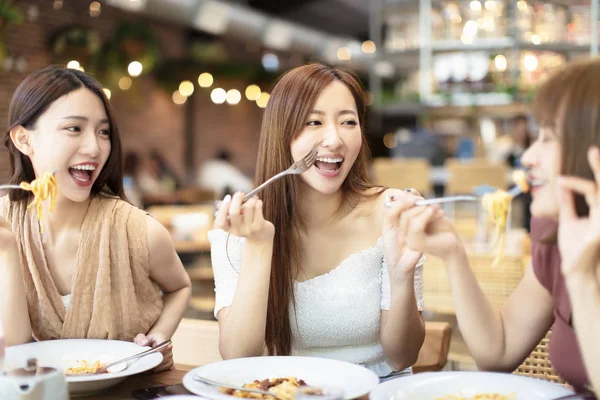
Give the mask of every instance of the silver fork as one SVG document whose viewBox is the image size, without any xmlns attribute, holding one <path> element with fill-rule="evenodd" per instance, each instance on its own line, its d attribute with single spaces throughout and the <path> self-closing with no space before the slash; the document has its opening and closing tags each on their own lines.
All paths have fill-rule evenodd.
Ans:
<svg viewBox="0 0 600 400">
<path fill-rule="evenodd" d="M 19 185 L 15 184 L 3 184 L 5 185 L 0 185 L 0 190 L 17 189 L 21 189 L 23 188 Z M 54 169 L 52 172 L 53 175 L 56 175 L 57 169 Z"/>
<path fill-rule="evenodd" d="M 273 393 L 266 391 L 255 389 L 246 388 L 239 386 L 218 382 L 204 377 L 199 375 L 194 375 L 193 379 L 199 382 L 218 388 L 224 388 L 231 389 L 239 391 L 260 394 L 270 396 L 276 399 L 282 400 Z"/>
<path fill-rule="evenodd" d="M 308 153 L 301 159 L 292 164 L 288 169 L 272 177 L 245 195 L 243 201 L 246 201 L 257 194 L 270 184 L 284 176 L 289 175 L 294 175 L 301 174 L 305 172 L 312 166 L 313 166 L 317 158 L 317 150 L 320 143 L 316 143 L 313 147 L 311 151 Z"/>
<path fill-rule="evenodd" d="M 416 205 L 420 206 L 427 205 L 446 203 L 464 201 L 477 201 L 481 199 L 481 197 L 473 196 L 450 196 L 446 197 L 427 199 L 416 201 Z M 506 193 L 511 197 L 515 197 L 521 193 L 522 193 L 521 187 L 517 185 Z"/>
</svg>

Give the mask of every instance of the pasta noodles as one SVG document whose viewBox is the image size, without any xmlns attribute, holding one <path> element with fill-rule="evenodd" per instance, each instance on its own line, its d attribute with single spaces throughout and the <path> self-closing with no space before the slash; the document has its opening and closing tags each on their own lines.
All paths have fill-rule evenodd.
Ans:
<svg viewBox="0 0 600 400">
<path fill-rule="evenodd" d="M 492 264 L 493 267 L 499 263 L 504 252 L 505 245 L 507 221 L 511 206 L 512 196 L 504 190 L 497 190 L 492 193 L 486 193 L 482 198 L 482 207 L 487 211 L 489 218 L 495 225 L 495 236 L 492 248 L 492 252 L 496 252 L 496 256 Z M 512 178 L 516 185 L 519 186 L 522 192 L 527 192 L 529 189 L 526 173 L 522 170 L 513 171 Z"/>
<path fill-rule="evenodd" d="M 21 182 L 20 187 L 25 190 L 33 192 L 34 200 L 27 208 L 31 207 L 35 205 L 38 218 L 41 222 L 43 213 L 42 202 L 49 198 L 50 202 L 49 208 L 51 212 L 54 211 L 58 190 L 56 180 L 54 174 L 49 172 L 42 176 L 42 178 L 34 180 L 30 183 L 25 182 Z M 43 234 L 43 224 L 40 224 L 40 229 Z"/>
<path fill-rule="evenodd" d="M 65 369 L 65 375 L 73 375 L 92 374 L 97 372 L 101 368 L 106 365 L 97 360 L 92 363 L 85 360 L 80 360 L 73 366 L 69 367 Z"/>
<path fill-rule="evenodd" d="M 510 209 L 512 197 L 506 192 L 502 190 L 497 190 L 496 192 L 485 194 L 482 198 L 482 207 L 487 211 L 489 218 L 495 225 L 495 236 L 492 247 L 492 251 L 497 253 L 492 265 L 494 268 L 500 261 L 504 251 L 507 221 Z"/>
<path fill-rule="evenodd" d="M 512 179 L 516 185 L 520 187 L 523 193 L 524 192 L 528 192 L 530 188 L 529 185 L 526 172 L 523 170 L 515 170 L 512 174 Z"/>
</svg>

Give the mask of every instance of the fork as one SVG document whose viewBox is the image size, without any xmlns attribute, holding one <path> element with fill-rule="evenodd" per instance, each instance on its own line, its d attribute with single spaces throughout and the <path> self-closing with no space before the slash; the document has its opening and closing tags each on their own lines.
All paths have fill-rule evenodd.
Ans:
<svg viewBox="0 0 600 400">
<path fill-rule="evenodd" d="M 108 369 L 114 366 L 125 363 L 129 361 L 144 357 L 150 354 L 158 352 L 172 343 L 172 340 L 166 340 L 155 347 L 148 349 L 144 351 L 109 363 L 105 365 L 101 368 L 92 373 L 75 375 L 75 376 L 92 375 L 103 374 L 101 373 L 107 372 Z M 120 372 L 120 370 L 115 372 Z M 126 369 L 126 367 L 122 369 Z"/>
<path fill-rule="evenodd" d="M 289 175 L 296 175 L 301 174 L 305 172 L 312 166 L 313 166 L 317 158 L 317 150 L 320 143 L 316 143 L 313 147 L 310 152 L 306 154 L 303 158 L 295 162 L 286 170 L 272 177 L 245 195 L 243 201 L 246 201 L 257 194 L 270 184 L 275 181 L 284 176 Z"/>
<path fill-rule="evenodd" d="M 239 386 L 218 382 L 204 377 L 199 375 L 194 375 L 193 379 L 199 382 L 215 387 L 220 388 L 224 388 L 251 393 L 266 395 L 273 397 L 273 398 L 282 400 L 273 393 L 266 391 L 255 389 L 246 388 Z"/>
<path fill-rule="evenodd" d="M 416 202 L 416 205 L 420 206 L 436 204 L 455 202 L 464 201 L 479 201 L 482 197 L 475 196 L 450 196 L 448 197 L 434 198 L 430 199 L 420 200 Z M 514 197 L 522 193 L 522 188 L 518 185 L 513 188 L 506 193 L 511 197 Z M 493 190 L 488 190 L 485 187 L 485 192 L 495 191 L 497 189 L 488 187 Z M 481 196 L 484 194 L 482 193 L 477 193 Z"/>
<path fill-rule="evenodd" d="M 0 190 L 17 189 L 23 189 L 20 185 L 14 184 L 3 184 L 5 185 L 0 185 Z M 56 175 L 57 169 L 54 169 L 52 172 L 53 175 Z"/>
</svg>

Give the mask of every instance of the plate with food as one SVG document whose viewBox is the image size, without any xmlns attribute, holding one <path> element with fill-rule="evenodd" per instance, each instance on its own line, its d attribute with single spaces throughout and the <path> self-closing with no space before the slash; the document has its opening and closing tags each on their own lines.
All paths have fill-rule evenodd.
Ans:
<svg viewBox="0 0 600 400">
<path fill-rule="evenodd" d="M 573 394 L 571 390 L 563 386 L 542 380 L 513 374 L 482 372 L 438 372 L 434 373 L 423 373 L 385 382 L 377 386 L 370 394 L 370 400 L 506 400 L 545 400 Z"/>
<path fill-rule="evenodd" d="M 354 399 L 368 394 L 379 382 L 378 376 L 371 371 L 358 365 L 336 360 L 310 357 L 280 356 L 235 359 L 217 362 L 193 369 L 184 376 L 183 383 L 187 390 L 197 395 L 215 400 L 229 400 L 243 398 L 274 400 L 273 396 L 256 392 L 239 391 L 226 386 L 243 387 L 254 390 L 271 393 L 281 400 L 290 400 L 312 398 L 316 400 L 327 398 L 329 400 Z M 199 381 L 198 377 L 225 385 L 220 387 Z"/>
<path fill-rule="evenodd" d="M 54 340 L 30 343 L 7 348 L 5 363 L 7 369 L 13 369 L 25 366 L 28 359 L 33 358 L 38 359 L 38 365 L 52 367 L 63 371 L 69 387 L 70 396 L 82 396 L 98 392 L 121 382 L 128 376 L 147 371 L 159 365 L 162 361 L 162 354 L 154 353 L 133 361 L 124 366 L 120 364 L 104 373 L 93 375 L 96 371 L 108 363 L 136 354 L 150 347 L 143 347 L 131 342 L 110 340 L 88 339 L 67 339 L 63 340 Z"/>
</svg>

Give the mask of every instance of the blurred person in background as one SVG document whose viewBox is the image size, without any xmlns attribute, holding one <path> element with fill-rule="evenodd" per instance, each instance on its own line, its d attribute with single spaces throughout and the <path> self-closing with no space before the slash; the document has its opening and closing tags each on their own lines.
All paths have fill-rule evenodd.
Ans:
<svg viewBox="0 0 600 400">
<path fill-rule="evenodd" d="M 238 191 L 249 192 L 253 187 L 251 179 L 245 175 L 236 167 L 231 162 L 231 155 L 229 151 L 225 149 L 220 149 L 213 158 L 205 162 L 201 167 L 198 174 L 198 183 L 201 188 L 214 191 L 216 198 L 223 198 L 225 195 L 234 193 Z"/>
<path fill-rule="evenodd" d="M 124 162 L 124 169 L 123 185 L 126 197 L 135 207 L 143 208 L 143 196 L 137 181 L 137 176 L 140 166 L 140 160 L 138 154 L 135 152 L 129 152 L 125 155 Z"/>
<path fill-rule="evenodd" d="M 178 177 L 164 159 L 158 150 L 151 150 L 145 160 L 142 161 L 137 171 L 137 186 L 142 194 L 144 206 L 160 204 L 174 204 L 178 202 L 178 196 L 176 191 L 181 187 Z"/>
<path fill-rule="evenodd" d="M 531 135 L 529 131 L 528 118 L 526 115 L 520 114 L 513 119 L 513 127 L 511 137 L 512 139 L 512 143 L 508 152 L 506 155 L 506 160 L 507 164 L 514 168 L 522 168 L 521 160 L 522 154 L 531 146 Z"/>
</svg>

